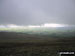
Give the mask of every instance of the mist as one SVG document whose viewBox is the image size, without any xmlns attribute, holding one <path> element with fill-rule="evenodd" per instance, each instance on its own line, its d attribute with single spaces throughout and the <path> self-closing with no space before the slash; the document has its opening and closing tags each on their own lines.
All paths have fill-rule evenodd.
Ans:
<svg viewBox="0 0 75 56">
<path fill-rule="evenodd" d="M 25 25 L 37 25 L 46 23 L 50 23 L 65 24 L 70 24 L 75 25 L 75 0 L 0 0 L 0 24 L 10 24 Z"/>
</svg>

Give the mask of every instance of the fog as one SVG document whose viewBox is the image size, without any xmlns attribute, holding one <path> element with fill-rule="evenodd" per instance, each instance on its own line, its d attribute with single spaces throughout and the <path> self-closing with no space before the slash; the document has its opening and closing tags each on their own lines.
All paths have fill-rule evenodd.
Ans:
<svg viewBox="0 0 75 56">
<path fill-rule="evenodd" d="M 25 25 L 35 25 L 47 23 L 51 23 L 64 24 L 73 24 L 74 26 L 75 22 L 75 0 L 0 0 L 0 24 L 10 24 Z"/>
</svg>

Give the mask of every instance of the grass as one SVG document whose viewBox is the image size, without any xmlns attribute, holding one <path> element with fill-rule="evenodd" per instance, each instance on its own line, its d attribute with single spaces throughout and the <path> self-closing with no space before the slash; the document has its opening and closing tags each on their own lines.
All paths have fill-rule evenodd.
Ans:
<svg viewBox="0 0 75 56">
<path fill-rule="evenodd" d="M 59 56 L 58 52 L 59 53 L 61 51 L 75 51 L 75 44 L 74 46 L 75 42 L 75 41 L 72 41 L 72 39 L 70 40 L 71 39 L 67 40 L 60 39 L 62 40 L 58 40 L 48 41 L 50 40 L 46 41 L 45 40 L 43 41 L 35 41 L 37 40 L 30 42 L 25 42 L 27 41 L 21 42 L 22 41 L 16 42 L 17 41 L 13 42 L 1 42 L 0 45 L 0 56 Z"/>
<path fill-rule="evenodd" d="M 69 30 L 71 31 L 65 30 L 67 31 L 63 30 L 59 30 L 53 29 L 54 30 L 49 30 L 41 29 L 43 30 L 39 29 L 41 30 L 37 29 L 36 31 L 30 30 L 25 31 L 27 32 L 23 31 L 23 33 L 20 29 L 20 31 L 16 30 L 20 33 L 15 32 L 16 29 L 12 29 L 15 31 L 11 32 L 0 32 L 0 56 L 59 56 L 59 52 L 62 51 L 75 51 L 75 29 L 74 31 L 72 30 L 73 31 Z M 4 29 L 10 31 L 12 30 L 6 29 Z M 1 30 L 3 30 L 2 28 Z"/>
</svg>

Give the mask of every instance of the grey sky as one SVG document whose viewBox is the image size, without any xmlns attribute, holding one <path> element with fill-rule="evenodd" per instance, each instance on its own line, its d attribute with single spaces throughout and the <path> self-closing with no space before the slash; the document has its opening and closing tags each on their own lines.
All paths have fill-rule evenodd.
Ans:
<svg viewBox="0 0 75 56">
<path fill-rule="evenodd" d="M 54 23 L 69 24 L 75 24 L 75 0 L 0 0 L 0 24 L 13 24 L 24 25 L 37 24 L 50 23 Z"/>
</svg>

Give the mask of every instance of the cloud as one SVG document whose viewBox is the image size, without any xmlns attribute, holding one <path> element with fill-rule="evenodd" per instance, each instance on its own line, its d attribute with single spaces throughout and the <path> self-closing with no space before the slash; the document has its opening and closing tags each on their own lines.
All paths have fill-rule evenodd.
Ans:
<svg viewBox="0 0 75 56">
<path fill-rule="evenodd" d="M 23 25 L 36 24 L 34 25 L 42 24 L 48 22 L 46 23 L 51 23 L 66 24 L 75 24 L 75 1 L 73 0 L 0 0 L 0 24 L 12 24 Z"/>
<path fill-rule="evenodd" d="M 4 25 L 0 25 L 0 28 L 18 28 L 16 29 L 20 28 L 24 29 L 24 28 L 28 29 L 26 28 L 38 28 L 51 27 L 61 27 L 72 26 L 67 24 L 67 25 L 62 24 L 50 23 L 43 23 L 45 24 L 35 25 L 20 25 L 10 24 Z"/>
</svg>

